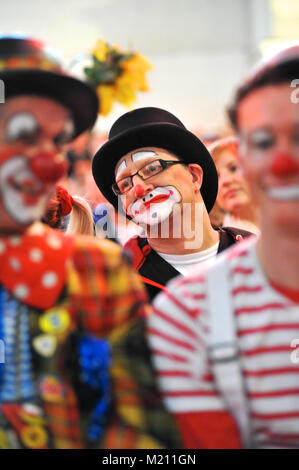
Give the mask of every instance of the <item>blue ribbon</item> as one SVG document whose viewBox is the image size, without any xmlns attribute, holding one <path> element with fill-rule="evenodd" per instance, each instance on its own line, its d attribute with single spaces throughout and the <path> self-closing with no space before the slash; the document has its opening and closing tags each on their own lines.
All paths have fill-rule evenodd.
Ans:
<svg viewBox="0 0 299 470">
<path fill-rule="evenodd" d="M 101 436 L 104 430 L 110 401 L 110 381 L 109 377 L 110 355 L 109 345 L 107 341 L 94 338 L 86 335 L 80 338 L 78 342 L 80 366 L 82 380 L 93 389 L 101 393 L 101 398 L 97 403 L 91 415 L 88 430 L 88 439 L 91 441 L 97 441 Z"/>
</svg>

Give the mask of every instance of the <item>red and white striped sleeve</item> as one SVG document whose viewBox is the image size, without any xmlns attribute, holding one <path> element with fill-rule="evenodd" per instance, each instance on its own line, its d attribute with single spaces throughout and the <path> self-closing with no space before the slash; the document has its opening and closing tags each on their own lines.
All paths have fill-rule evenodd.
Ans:
<svg viewBox="0 0 299 470">
<path fill-rule="evenodd" d="M 205 302 L 205 278 L 202 274 L 185 278 L 180 277 L 168 284 L 168 289 L 155 298 L 153 312 L 148 318 L 148 336 L 159 385 L 166 407 L 175 417 L 185 448 L 237 448 L 242 447 L 236 425 L 232 417 L 225 409 L 224 404 L 216 389 L 207 356 L 206 337 L 208 329 Z"/>
</svg>

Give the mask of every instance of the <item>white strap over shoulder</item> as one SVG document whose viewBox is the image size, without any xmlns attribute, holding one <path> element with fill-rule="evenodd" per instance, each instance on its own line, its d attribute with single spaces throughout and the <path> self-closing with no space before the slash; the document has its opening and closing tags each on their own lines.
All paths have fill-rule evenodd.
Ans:
<svg viewBox="0 0 299 470">
<path fill-rule="evenodd" d="M 250 426 L 248 410 L 248 405 L 245 393 L 244 384 L 240 366 L 240 361 L 236 334 L 235 321 L 231 305 L 231 292 L 227 262 L 226 262 L 221 255 L 207 271 L 207 287 L 209 302 L 210 325 L 209 344 L 209 356 L 212 366 L 212 371 L 214 375 L 217 387 L 228 409 L 234 417 L 238 425 L 242 438 L 243 446 L 246 448 L 250 447 Z"/>
</svg>

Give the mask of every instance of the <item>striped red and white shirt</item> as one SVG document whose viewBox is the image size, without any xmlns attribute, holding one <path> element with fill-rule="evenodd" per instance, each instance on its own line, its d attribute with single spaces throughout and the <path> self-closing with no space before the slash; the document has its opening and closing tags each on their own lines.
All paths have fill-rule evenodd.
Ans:
<svg viewBox="0 0 299 470">
<path fill-rule="evenodd" d="M 274 289 L 264 274 L 257 256 L 256 240 L 250 239 L 234 246 L 221 255 L 223 263 L 227 263 L 231 293 L 231 304 L 233 309 L 240 353 L 240 361 L 249 408 L 253 447 L 299 447 L 299 355 L 295 351 L 297 337 L 299 346 L 299 304 Z M 222 398 L 217 391 L 210 365 L 207 350 L 209 327 L 209 307 L 206 282 L 206 268 L 195 268 L 186 278 L 179 277 L 169 283 L 168 290 L 159 295 L 155 300 L 153 313 L 148 317 L 148 335 L 160 387 L 167 407 L 175 416 L 186 448 L 207 448 L 240 447 L 241 443 L 236 423 L 226 409 Z M 221 288 L 219 285 L 215 285 L 215 296 Z M 221 321 L 221 311 L 219 311 L 219 321 Z"/>
</svg>

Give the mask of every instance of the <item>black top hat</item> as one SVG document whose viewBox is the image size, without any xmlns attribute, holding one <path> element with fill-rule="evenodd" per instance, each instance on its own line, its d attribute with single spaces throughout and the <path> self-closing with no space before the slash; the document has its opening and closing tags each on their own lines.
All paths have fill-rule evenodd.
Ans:
<svg viewBox="0 0 299 470">
<path fill-rule="evenodd" d="M 92 166 L 93 176 L 97 185 L 107 200 L 117 207 L 117 196 L 113 193 L 111 186 L 115 180 L 115 167 L 120 158 L 129 152 L 142 147 L 159 147 L 177 155 L 185 164 L 196 163 L 203 168 L 203 180 L 201 192 L 207 211 L 211 210 L 215 202 L 218 190 L 218 178 L 215 165 L 208 151 L 201 141 L 192 133 L 185 128 L 181 121 L 172 114 L 162 109 L 151 107 L 137 109 L 124 114 L 115 122 L 110 131 L 108 140 L 98 151 L 94 156 Z"/>
<path fill-rule="evenodd" d="M 11 97 L 19 95 L 37 95 L 49 97 L 59 102 L 71 111 L 75 127 L 74 137 L 75 137 L 92 127 L 97 117 L 98 101 L 96 93 L 90 86 L 83 82 L 66 74 L 62 69 L 57 59 L 48 47 L 42 41 L 16 36 L 2 36 L 0 39 L 0 79 L 4 82 L 5 96 L 5 100 Z"/>
</svg>

